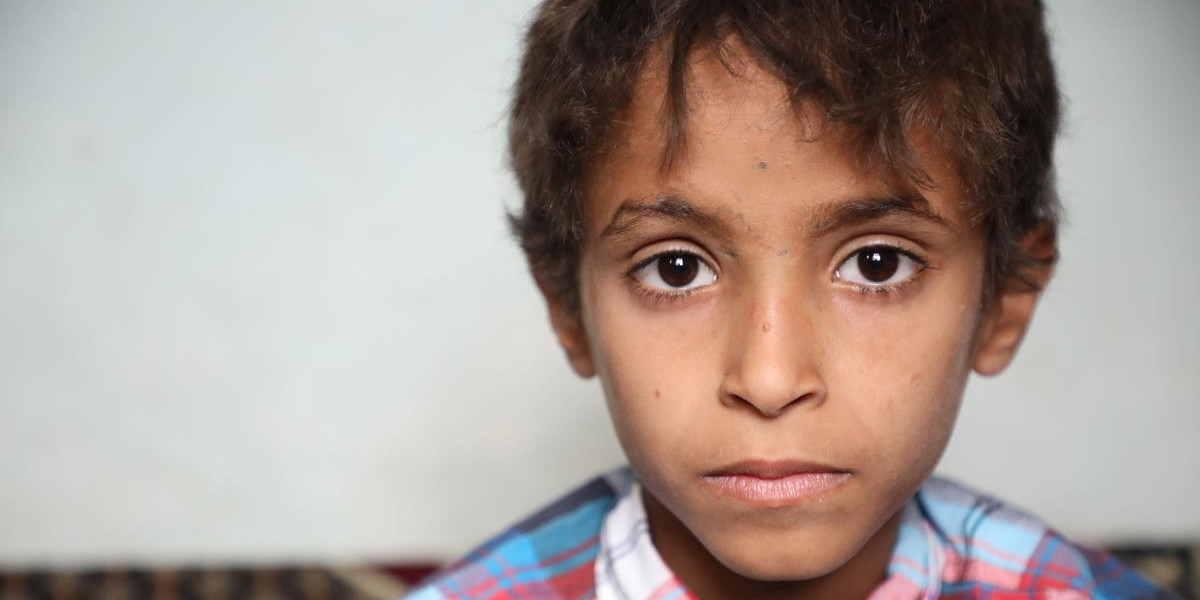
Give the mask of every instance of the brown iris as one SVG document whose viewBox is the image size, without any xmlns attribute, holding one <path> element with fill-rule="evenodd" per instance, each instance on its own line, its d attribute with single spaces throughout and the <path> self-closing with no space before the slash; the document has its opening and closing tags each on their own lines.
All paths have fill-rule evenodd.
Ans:
<svg viewBox="0 0 1200 600">
<path fill-rule="evenodd" d="M 661 256 L 658 260 L 658 272 L 663 282 L 672 287 L 679 288 L 685 287 L 693 282 L 698 274 L 700 267 L 699 257 L 691 254 L 676 253 Z"/>
<path fill-rule="evenodd" d="M 890 248 L 878 247 L 864 249 L 858 253 L 857 264 L 859 271 L 864 278 L 872 282 L 879 283 L 886 281 L 895 275 L 898 270 L 900 262 L 899 252 Z"/>
</svg>

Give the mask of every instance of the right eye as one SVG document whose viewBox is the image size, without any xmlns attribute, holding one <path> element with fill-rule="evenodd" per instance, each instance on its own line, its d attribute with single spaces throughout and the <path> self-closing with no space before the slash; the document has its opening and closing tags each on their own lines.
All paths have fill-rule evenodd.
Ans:
<svg viewBox="0 0 1200 600">
<path fill-rule="evenodd" d="M 712 284 L 717 280 L 716 273 L 701 257 L 693 253 L 684 251 L 671 251 L 658 254 L 642 262 L 630 274 L 641 283 L 652 289 L 670 292 L 689 290 Z"/>
</svg>

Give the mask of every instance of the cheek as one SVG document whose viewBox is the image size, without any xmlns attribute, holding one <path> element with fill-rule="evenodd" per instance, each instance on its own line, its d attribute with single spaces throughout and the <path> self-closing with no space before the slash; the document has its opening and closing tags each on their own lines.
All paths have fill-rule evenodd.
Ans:
<svg viewBox="0 0 1200 600">
<path fill-rule="evenodd" d="M 591 289 L 590 306 L 585 308 L 592 354 L 618 437 L 632 463 L 641 462 L 641 457 L 663 456 L 678 452 L 687 445 L 682 442 L 699 434 L 704 426 L 704 406 L 697 399 L 715 396 L 716 383 L 710 381 L 718 369 L 705 361 L 718 354 L 708 347 L 716 338 L 710 320 L 702 314 L 662 314 L 640 306 L 631 293 L 619 286 L 611 286 L 619 289 Z"/>
<path fill-rule="evenodd" d="M 887 461 L 905 457 L 919 470 L 933 467 L 947 444 L 955 422 L 969 372 L 974 329 L 978 320 L 978 311 L 959 302 L 911 303 L 902 307 L 886 306 L 865 307 L 861 304 L 847 302 L 836 307 L 839 317 L 834 324 L 833 338 L 843 340 L 836 355 L 836 384 L 831 381 L 831 392 L 840 388 L 842 397 L 856 399 L 844 408 L 854 413 L 844 421 L 878 441 L 871 459 Z"/>
</svg>

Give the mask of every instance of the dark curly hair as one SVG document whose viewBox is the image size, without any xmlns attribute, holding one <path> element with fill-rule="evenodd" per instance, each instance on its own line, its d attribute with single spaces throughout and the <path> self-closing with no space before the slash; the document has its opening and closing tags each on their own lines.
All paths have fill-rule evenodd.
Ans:
<svg viewBox="0 0 1200 600">
<path fill-rule="evenodd" d="M 577 274 L 582 240 L 581 206 L 588 167 L 604 148 L 610 128 L 628 104 L 651 49 L 664 51 L 667 84 L 665 164 L 669 164 L 687 129 L 686 68 L 692 50 L 706 44 L 720 54 L 726 41 L 734 37 L 749 56 L 785 84 L 794 107 L 815 100 L 829 121 L 847 125 L 864 155 L 907 174 L 920 183 L 925 175 L 915 158 L 911 137 L 916 126 L 931 132 L 952 156 L 988 237 L 984 301 L 999 290 L 1015 285 L 1037 286 L 1024 272 L 1028 264 L 1054 262 L 1055 256 L 1031 256 L 1021 250 L 1020 239 L 1037 227 L 1056 228 L 1059 208 L 1054 188 L 1052 154 L 1060 117 L 1059 96 L 1040 0 L 545 0 L 529 27 L 510 114 L 509 147 L 511 164 L 524 196 L 524 206 L 509 218 L 541 288 L 572 311 L 578 308 Z"/>
</svg>

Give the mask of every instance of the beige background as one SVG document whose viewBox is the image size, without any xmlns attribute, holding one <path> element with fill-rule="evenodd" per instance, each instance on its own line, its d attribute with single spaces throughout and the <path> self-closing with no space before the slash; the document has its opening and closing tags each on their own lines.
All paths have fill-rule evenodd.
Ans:
<svg viewBox="0 0 1200 600">
<path fill-rule="evenodd" d="M 0 7 L 0 398 L 0 563 L 316 558 L 332 559 L 449 557 L 593 473 L 620 463 L 596 385 L 571 377 L 545 324 L 539 299 L 505 230 L 501 211 L 518 200 L 502 164 L 503 115 L 520 30 L 531 4 L 525 1 L 389 2 L 202 2 L 10 0 Z M 1200 1 L 1050 2 L 1069 118 L 1060 154 L 1061 192 L 1069 210 L 1061 268 L 1022 356 L 1000 379 L 974 382 L 943 471 L 1036 510 L 1069 534 L 1087 539 L 1200 538 L 1200 370 L 1197 251 L 1200 69 Z"/>
</svg>

